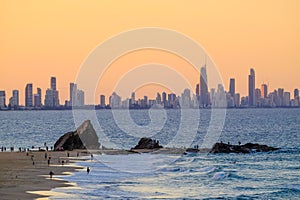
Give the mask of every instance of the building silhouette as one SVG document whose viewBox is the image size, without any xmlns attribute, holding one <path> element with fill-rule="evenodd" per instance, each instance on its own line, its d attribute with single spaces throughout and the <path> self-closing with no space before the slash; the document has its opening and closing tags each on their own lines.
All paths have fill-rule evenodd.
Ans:
<svg viewBox="0 0 300 200">
<path fill-rule="evenodd" d="M 235 79 L 233 78 L 230 79 L 229 89 L 229 93 L 230 93 L 232 98 L 236 97 L 235 96 Z"/>
<path fill-rule="evenodd" d="M 255 97 L 255 72 L 253 68 L 250 69 L 250 74 L 248 78 L 248 94 L 249 106 L 251 107 L 256 106 Z"/>
<path fill-rule="evenodd" d="M 6 96 L 5 91 L 0 91 L 0 109 L 5 109 L 6 107 Z"/>
<path fill-rule="evenodd" d="M 206 64 L 201 68 L 200 73 L 200 106 L 203 107 L 207 107 L 209 103 L 209 101 L 207 79 Z"/>
<path fill-rule="evenodd" d="M 33 107 L 33 85 L 32 83 L 28 83 L 26 86 L 25 91 L 25 107 Z"/>
<path fill-rule="evenodd" d="M 266 84 L 262 84 L 261 87 L 261 94 L 262 98 L 267 98 L 268 94 L 268 86 Z"/>
</svg>

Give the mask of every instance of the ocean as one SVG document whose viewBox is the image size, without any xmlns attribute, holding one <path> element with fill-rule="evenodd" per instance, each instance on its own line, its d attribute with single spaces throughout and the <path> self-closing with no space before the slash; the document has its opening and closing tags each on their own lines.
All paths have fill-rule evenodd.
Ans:
<svg viewBox="0 0 300 200">
<path fill-rule="evenodd" d="M 148 136 L 159 140 L 161 145 L 169 147 L 192 147 L 196 145 L 206 147 L 218 141 L 234 144 L 251 142 L 282 148 L 276 152 L 243 154 L 206 154 L 202 153 L 182 155 L 154 154 L 104 155 L 94 155 L 93 161 L 79 162 L 75 164 L 92 168 L 89 175 L 85 169 L 68 176 L 60 176 L 65 180 L 76 183 L 76 187 L 56 188 L 51 191 L 58 192 L 51 199 L 162 199 L 300 199 L 300 109 L 227 109 L 226 113 L 221 110 L 212 111 L 208 110 L 149 110 L 114 110 L 96 110 L 95 115 L 97 119 L 92 119 L 92 123 L 99 136 L 99 140 L 102 146 L 128 149 L 136 145 L 141 136 Z M 73 130 L 84 120 L 89 118 L 91 114 L 80 111 L 73 116 L 72 111 L 15 111 L 13 112 L 0 112 L 0 146 L 20 148 L 43 147 L 44 143 L 51 147 L 63 133 Z"/>
</svg>

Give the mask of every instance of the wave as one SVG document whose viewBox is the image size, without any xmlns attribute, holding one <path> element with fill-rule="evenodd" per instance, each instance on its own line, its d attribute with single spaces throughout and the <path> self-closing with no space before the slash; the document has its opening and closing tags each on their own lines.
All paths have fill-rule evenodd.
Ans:
<svg viewBox="0 0 300 200">
<path fill-rule="evenodd" d="M 217 172 L 213 175 L 212 179 L 214 180 L 218 180 L 227 178 L 230 174 L 230 173 L 222 171 L 221 172 Z"/>
</svg>

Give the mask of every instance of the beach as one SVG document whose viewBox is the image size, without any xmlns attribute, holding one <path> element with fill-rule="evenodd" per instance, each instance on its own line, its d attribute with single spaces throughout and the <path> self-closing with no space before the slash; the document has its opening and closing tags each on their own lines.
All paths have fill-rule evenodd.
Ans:
<svg viewBox="0 0 300 200">
<path fill-rule="evenodd" d="M 67 152 L 54 152 L 50 151 L 52 152 L 47 152 L 47 158 L 45 159 L 45 152 L 22 152 L 0 152 L 0 193 L 1 199 L 33 199 L 43 197 L 47 197 L 49 194 L 45 192 L 45 196 L 40 192 L 35 191 L 49 191 L 53 188 L 60 187 L 65 187 L 69 185 L 66 181 L 56 178 L 57 175 L 67 174 L 83 168 L 72 164 L 73 160 L 77 159 L 77 151 L 69 152 L 69 159 L 67 156 Z M 54 174 L 51 180 L 49 174 L 49 173 L 51 170 Z M 48 167 L 48 162 L 49 156 L 51 157 L 50 161 L 50 165 Z M 64 165 L 60 164 L 64 159 Z"/>
</svg>

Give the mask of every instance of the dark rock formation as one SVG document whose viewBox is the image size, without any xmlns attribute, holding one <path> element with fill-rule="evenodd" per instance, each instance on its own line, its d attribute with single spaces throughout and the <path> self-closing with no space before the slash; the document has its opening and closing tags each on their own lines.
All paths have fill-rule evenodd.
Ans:
<svg viewBox="0 0 300 200">
<path fill-rule="evenodd" d="M 163 148 L 160 144 L 159 146 L 159 141 L 144 137 L 145 138 L 141 138 L 138 144 L 133 148 L 131 149 L 154 149 Z"/>
<path fill-rule="evenodd" d="M 78 127 L 75 131 L 69 132 L 60 137 L 54 145 L 54 150 L 64 150 L 83 149 L 99 149 L 100 145 L 99 140 L 98 142 L 98 137 L 89 119 L 84 122 Z"/>
<path fill-rule="evenodd" d="M 261 152 L 266 152 L 278 150 L 279 148 L 270 147 L 266 145 L 262 145 L 258 144 L 248 143 L 244 145 L 233 145 L 221 143 L 216 143 L 211 150 L 210 153 L 242 153 Z"/>
</svg>

